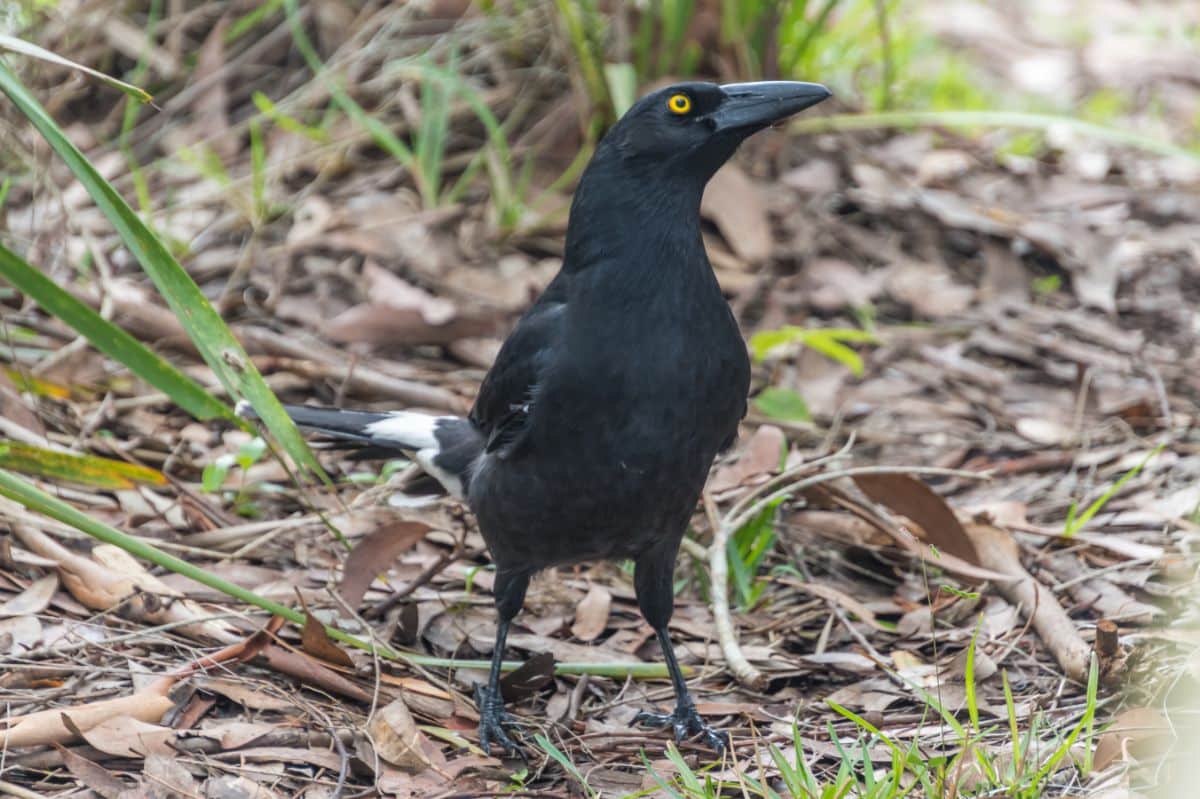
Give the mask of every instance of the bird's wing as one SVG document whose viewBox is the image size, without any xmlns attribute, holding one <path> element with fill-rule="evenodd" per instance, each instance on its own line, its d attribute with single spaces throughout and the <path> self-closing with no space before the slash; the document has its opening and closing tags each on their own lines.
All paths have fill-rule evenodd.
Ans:
<svg viewBox="0 0 1200 799">
<path fill-rule="evenodd" d="M 525 314 L 503 345 L 494 363 L 484 380 L 469 418 L 486 439 L 485 450 L 506 459 L 517 453 L 525 442 L 531 409 L 536 399 L 537 389 L 548 366 L 553 362 L 562 343 L 566 307 L 565 292 L 553 283 L 536 305 Z"/>
</svg>

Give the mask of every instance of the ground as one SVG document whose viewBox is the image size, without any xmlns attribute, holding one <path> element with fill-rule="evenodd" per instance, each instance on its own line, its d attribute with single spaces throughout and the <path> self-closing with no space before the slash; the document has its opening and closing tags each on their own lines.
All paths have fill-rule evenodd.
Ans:
<svg viewBox="0 0 1200 799">
<path fill-rule="evenodd" d="M 318 448 L 328 485 L 231 420 L 200 420 L 90 344 L 28 290 L 0 289 L 0 463 L 95 520 L 242 588 L 235 596 L 146 554 L 97 542 L 0 487 L 0 693 L 8 718 L 0 761 L 0 794 L 120 796 L 900 796 L 1131 796 L 1182 783 L 1200 661 L 1194 594 L 1200 513 L 1200 156 L 1189 141 L 1200 106 L 1196 10 L 1184 4 L 1059 3 L 1027 16 L 973 4 L 890 4 L 894 97 L 877 97 L 834 68 L 855 54 L 846 27 L 872 3 L 842 3 L 809 66 L 828 69 L 842 105 L 756 136 L 710 185 L 703 210 L 708 253 L 755 356 L 753 399 L 738 445 L 717 463 L 679 563 L 673 637 L 703 714 L 734 737 L 728 758 L 629 726 L 637 710 L 670 706 L 654 636 L 638 614 L 626 564 L 595 564 L 541 576 L 509 638 L 509 657 L 527 664 L 504 684 L 523 733 L 523 757 L 487 757 L 476 747 L 474 693 L 494 630 L 489 563 L 469 513 L 429 489 L 409 465 Z M 513 4 L 510 17 L 448 1 L 405 12 L 324 2 L 288 14 L 289 3 L 114 8 L 62 3 L 22 35 L 82 63 L 156 89 L 152 110 L 65 68 L 7 58 L 65 131 L 167 244 L 283 401 L 464 413 L 505 332 L 559 266 L 569 193 L 592 127 L 604 124 L 567 5 Z M 0 135 L 0 243 L 176 365 L 222 402 L 229 398 L 183 313 L 173 313 L 101 211 L 22 117 L 2 105 L 9 124 Z M 700 2 L 689 33 L 714 49 L 693 68 L 733 80 L 747 54 L 712 36 Z M 887 118 L 871 104 L 923 108 L 922 101 L 1022 109 L 1001 124 L 941 111 Z M 973 78 L 917 81 L 926 44 Z M 303 627 L 262 611 L 244 591 L 306 615 Z M 376 646 L 373 652 L 331 640 L 319 621 Z M 640 86 L 667 78 L 639 66 Z M 51 450 L 108 460 L 56 459 Z M 334 68 L 315 79 L 313 58 Z"/>
</svg>

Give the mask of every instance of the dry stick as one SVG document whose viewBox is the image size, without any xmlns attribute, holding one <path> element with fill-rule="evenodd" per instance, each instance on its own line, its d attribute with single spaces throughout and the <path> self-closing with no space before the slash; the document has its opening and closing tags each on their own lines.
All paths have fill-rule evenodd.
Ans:
<svg viewBox="0 0 1200 799">
<path fill-rule="evenodd" d="M 728 597 L 728 562 L 726 548 L 731 529 L 721 522 L 710 495 L 706 491 L 703 501 L 713 530 L 713 540 L 709 549 L 709 564 L 712 601 L 712 610 L 717 637 L 728 668 L 738 682 L 756 690 L 760 690 L 766 686 L 766 676 L 748 662 L 738 645 L 736 632 L 730 612 Z"/>
<path fill-rule="evenodd" d="M 707 551 L 711 583 L 713 616 L 718 640 L 729 669 L 739 683 L 756 690 L 765 685 L 766 677 L 748 662 L 740 649 L 730 612 L 727 584 L 728 564 L 726 549 L 730 536 L 773 501 L 821 483 L 862 474 L 914 474 L 950 476 L 972 479 L 989 479 L 989 473 L 929 467 L 870 466 L 835 470 L 812 476 L 764 493 L 781 482 L 784 477 L 804 469 L 799 467 L 769 482 L 735 505 L 720 523 L 714 523 L 715 510 L 710 510 L 710 521 L 714 526 L 713 540 Z M 840 452 L 807 465 L 809 469 L 821 462 L 836 457 Z"/>
<path fill-rule="evenodd" d="M 984 567 L 1016 577 L 1013 581 L 996 584 L 996 589 L 1010 602 L 1026 611 L 1040 637 L 1068 678 L 1082 683 L 1087 681 L 1090 655 L 1089 647 L 1079 635 L 1075 625 L 1049 589 L 1039 583 L 1021 564 L 1017 544 L 1006 531 L 987 525 L 970 525 L 966 528 L 973 541 Z"/>
</svg>

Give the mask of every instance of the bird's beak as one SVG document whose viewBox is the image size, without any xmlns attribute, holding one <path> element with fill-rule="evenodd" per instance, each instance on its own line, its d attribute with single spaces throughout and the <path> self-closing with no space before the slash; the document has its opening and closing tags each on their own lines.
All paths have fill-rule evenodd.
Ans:
<svg viewBox="0 0 1200 799">
<path fill-rule="evenodd" d="M 727 84 L 720 87 L 727 97 L 710 116 L 718 132 L 740 130 L 751 132 L 763 128 L 812 106 L 830 97 L 832 93 L 824 86 L 819 84 L 788 81 L 764 81 L 756 82 Z"/>
</svg>

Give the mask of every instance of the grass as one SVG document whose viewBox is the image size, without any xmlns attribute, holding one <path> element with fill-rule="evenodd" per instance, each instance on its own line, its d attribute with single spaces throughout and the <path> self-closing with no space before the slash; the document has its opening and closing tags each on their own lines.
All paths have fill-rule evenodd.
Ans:
<svg viewBox="0 0 1200 799">
<path fill-rule="evenodd" d="M 969 723 L 965 726 L 927 691 L 911 686 L 921 698 L 927 713 L 954 732 L 955 742 L 942 741 L 944 751 L 933 755 L 922 747 L 919 736 L 904 744 L 862 716 L 834 702 L 827 702 L 831 709 L 851 725 L 847 732 L 827 722 L 825 733 L 836 757 L 812 755 L 797 720 L 793 720 L 790 738 L 754 739 L 755 759 L 767 768 L 744 771 L 715 763 L 697 770 L 672 743 L 665 755 L 673 773 L 665 772 L 642 754 L 643 768 L 661 791 L 673 799 L 718 799 L 735 795 L 749 799 L 901 799 L 908 797 L 1006 796 L 1015 799 L 1039 799 L 1047 794 L 1055 776 L 1066 762 L 1084 779 L 1089 773 L 1097 702 L 1098 666 L 1093 659 L 1083 711 L 1064 734 L 1040 711 L 1030 716 L 1023 732 L 1005 670 L 1000 671 L 1006 702 L 1006 718 L 993 724 L 980 725 L 974 667 L 978 627 L 970 645 L 965 676 Z M 539 735 L 538 743 L 591 797 L 597 797 L 580 770 L 561 750 Z M 1077 763 L 1070 761 L 1073 745 L 1082 738 L 1086 754 Z M 889 753 L 882 766 L 874 753 L 880 745 Z M 648 795 L 645 791 L 624 795 L 621 799 L 634 799 Z M 790 757 L 780 744 L 785 743 L 792 753 Z"/>
</svg>

